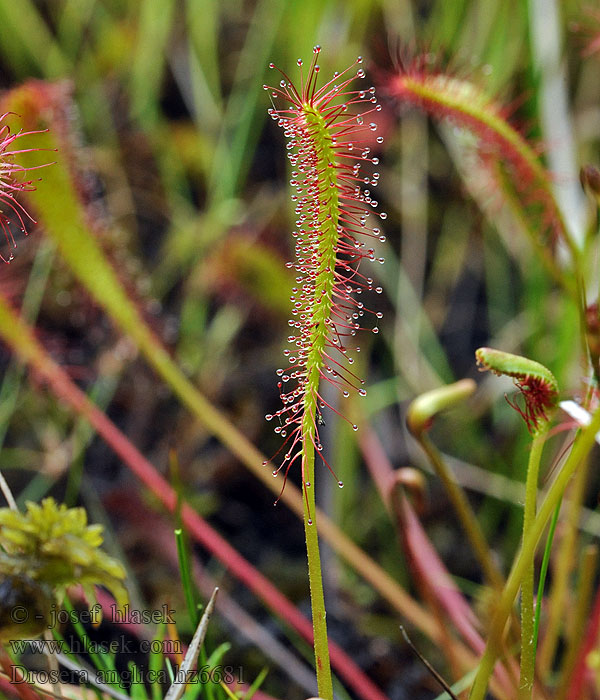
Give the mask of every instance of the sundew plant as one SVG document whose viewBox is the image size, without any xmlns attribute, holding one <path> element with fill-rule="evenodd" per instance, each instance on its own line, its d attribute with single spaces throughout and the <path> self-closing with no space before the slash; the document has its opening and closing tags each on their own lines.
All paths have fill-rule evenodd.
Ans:
<svg viewBox="0 0 600 700">
<path fill-rule="evenodd" d="M 346 699 L 600 700 L 599 477 L 600 392 L 600 161 L 599 14 L 592 2 L 477 0 L 222 2 L 212 0 L 21 0 L 0 2 L 0 648 L 0 695 L 25 700 L 52 697 L 111 697 L 117 700 Z M 109 611 L 127 598 L 140 621 L 166 606 L 173 612 L 162 624 L 141 626 L 133 616 L 113 621 Z M 47 609 L 74 621 L 49 630 Z M 100 625 L 82 619 L 96 603 L 104 612 Z M 108 643 L 125 635 L 128 641 L 114 653 Z M 26 649 L 47 651 L 32 661 Z"/>
<path fill-rule="evenodd" d="M 320 384 L 328 381 L 347 399 L 351 390 L 365 396 L 364 382 L 349 369 L 354 360 L 348 352 L 348 339 L 355 337 L 366 311 L 379 319 L 383 313 L 371 311 L 361 299 L 363 290 L 373 291 L 373 279 L 360 271 L 362 260 L 376 261 L 376 254 L 368 239 L 385 240 L 380 228 L 367 226 L 369 217 L 378 204 L 364 185 L 376 186 L 380 175 L 374 171 L 369 177 L 360 172 L 362 163 L 378 165 L 379 159 L 371 156 L 371 140 L 365 136 L 377 130 L 376 122 L 365 122 L 369 115 L 382 110 L 372 88 L 350 90 L 355 79 L 365 79 L 361 58 L 322 86 L 318 86 L 320 46 L 316 46 L 306 77 L 302 75 L 297 89 L 284 72 L 278 88 L 265 87 L 273 98 L 286 101 L 285 107 L 269 109 L 269 114 L 283 129 L 288 142 L 296 220 L 294 232 L 296 262 L 287 263 L 297 274 L 291 297 L 293 307 L 290 325 L 297 333 L 287 338 L 293 349 L 283 351 L 291 366 L 277 371 L 283 408 L 266 416 L 267 420 L 278 419 L 280 423 L 274 430 L 285 438 L 285 454 L 274 476 L 284 469 L 286 479 L 293 462 L 300 462 L 305 510 L 305 526 L 311 593 L 317 675 L 320 697 L 332 698 L 319 550 L 314 518 L 315 451 L 323 452 L 318 425 L 324 422 L 321 412 L 326 407 L 341 415 L 324 397 Z M 320 455 L 330 472 L 337 478 L 327 460 Z M 384 211 L 376 215 L 384 221 L 387 216 Z M 291 379 L 294 388 L 283 389 Z M 302 58 L 296 64 L 302 69 Z M 371 332 L 379 333 L 376 325 Z"/>
</svg>

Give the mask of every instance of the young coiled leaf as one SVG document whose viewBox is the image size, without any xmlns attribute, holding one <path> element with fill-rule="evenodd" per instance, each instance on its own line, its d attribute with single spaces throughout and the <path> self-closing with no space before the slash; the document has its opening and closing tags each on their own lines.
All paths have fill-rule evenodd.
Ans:
<svg viewBox="0 0 600 700">
<path fill-rule="evenodd" d="M 524 357 L 486 347 L 482 347 L 475 351 L 477 362 L 481 371 L 489 370 L 498 375 L 505 375 L 511 377 L 525 399 L 525 408 L 521 409 L 517 404 L 512 402 L 507 398 L 508 403 L 523 417 L 530 432 L 534 433 L 539 429 L 541 421 L 548 422 L 551 413 L 557 405 L 559 391 L 557 382 L 553 374 L 544 365 Z"/>
</svg>

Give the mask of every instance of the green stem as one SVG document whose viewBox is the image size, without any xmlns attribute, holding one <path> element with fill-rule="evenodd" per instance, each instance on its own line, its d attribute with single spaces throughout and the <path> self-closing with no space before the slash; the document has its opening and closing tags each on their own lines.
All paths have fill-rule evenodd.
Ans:
<svg viewBox="0 0 600 700">
<path fill-rule="evenodd" d="M 535 634 L 534 613 L 534 561 L 532 556 L 522 581 L 521 588 L 521 644 L 520 677 L 518 696 L 519 700 L 528 700 L 532 694 L 535 670 L 535 655 L 534 638 Z M 524 543 L 535 519 L 537 502 L 537 487 L 540 461 L 548 426 L 546 422 L 543 427 L 535 434 L 532 443 L 527 471 L 525 501 L 523 525 L 523 541 Z"/>
<path fill-rule="evenodd" d="M 500 591 L 504 584 L 503 578 L 493 559 L 487 542 L 476 517 L 462 489 L 456 481 L 453 474 L 444 461 L 440 453 L 429 439 L 426 434 L 415 435 L 427 455 L 438 476 L 442 481 L 463 528 L 483 570 L 486 579 L 496 590 Z"/>
<path fill-rule="evenodd" d="M 310 435 L 305 434 L 303 444 L 304 488 L 304 521 L 308 566 L 314 640 L 314 647 L 317 681 L 319 697 L 325 700 L 333 700 L 333 690 L 329 654 L 326 619 L 318 536 L 316 524 L 316 510 L 314 480 L 314 469 L 315 461 L 314 448 Z"/>
<path fill-rule="evenodd" d="M 542 562 L 540 572 L 537 596 L 537 601 L 542 601 L 546 577 L 557 523 L 562 503 L 562 499 L 560 499 L 553 513 L 545 548 Z M 537 650 L 538 636 L 542 605 L 538 604 L 535 611 L 533 649 L 535 654 Z"/>
<path fill-rule="evenodd" d="M 539 540 L 553 512 L 561 498 L 573 474 L 592 448 L 596 434 L 600 429 L 600 409 L 594 415 L 589 426 L 582 430 L 575 442 L 572 450 L 547 494 L 515 560 L 511 571 L 499 600 L 490 626 L 486 648 L 479 665 L 477 674 L 469 696 L 470 700 L 484 700 L 488 683 L 501 649 L 501 641 L 505 626 L 512 610 L 513 603 L 528 566 L 534 555 Z"/>
</svg>

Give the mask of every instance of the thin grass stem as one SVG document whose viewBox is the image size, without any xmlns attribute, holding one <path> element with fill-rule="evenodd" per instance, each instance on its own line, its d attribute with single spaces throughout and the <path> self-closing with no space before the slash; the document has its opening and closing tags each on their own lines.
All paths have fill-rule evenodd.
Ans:
<svg viewBox="0 0 600 700">
<path fill-rule="evenodd" d="M 519 700 L 528 700 L 532 696 L 535 672 L 535 647 L 534 643 L 535 631 L 534 596 L 534 562 L 533 557 L 523 578 L 521 589 L 521 643 L 520 678 L 518 696 Z M 534 436 L 530 452 L 527 471 L 525 501 L 523 525 L 523 541 L 525 541 L 535 519 L 537 502 L 537 487 L 540 462 L 546 435 L 548 427 L 546 423 Z"/>
<path fill-rule="evenodd" d="M 542 607 L 541 602 L 543 598 L 544 587 L 548 569 L 554 536 L 562 504 L 562 499 L 560 499 L 552 516 L 540 571 L 539 581 L 537 595 L 538 604 L 536 604 L 534 626 L 534 636 L 533 643 L 534 655 L 537 651 L 537 646 L 540 620 Z"/>
</svg>

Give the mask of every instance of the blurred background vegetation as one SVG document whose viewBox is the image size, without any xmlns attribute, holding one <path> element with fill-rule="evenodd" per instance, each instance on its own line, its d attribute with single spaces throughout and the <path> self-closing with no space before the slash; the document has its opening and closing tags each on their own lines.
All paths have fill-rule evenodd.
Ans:
<svg viewBox="0 0 600 700">
<path fill-rule="evenodd" d="M 577 179 L 580 166 L 599 161 L 600 103 L 597 58 L 583 56 L 600 22 L 581 2 L 486 0 L 288 0 L 0 0 L 0 87 L 7 89 L 28 80 L 66 81 L 73 99 L 69 119 L 87 201 L 99 226 L 101 242 L 133 300 L 189 377 L 266 455 L 275 453 L 280 443 L 263 418 L 280 406 L 275 374 L 288 331 L 292 213 L 282 135 L 267 115 L 271 60 L 294 78 L 297 58 L 308 60 L 313 44 L 320 44 L 322 76 L 344 68 L 360 54 L 382 103 L 379 204 L 388 214 L 381 252 L 387 263 L 372 270 L 385 292 L 370 302 L 385 313 L 379 335 L 360 338 L 359 374 L 367 380 L 368 396 L 341 407 L 356 422 L 375 429 L 395 467 L 427 464 L 404 430 L 405 403 L 423 391 L 467 375 L 484 381 L 472 402 L 437 421 L 432 438 L 453 461 L 504 568 L 518 546 L 521 525 L 520 488 L 526 466 L 528 435 L 518 415 L 501 399 L 507 385 L 477 376 L 473 352 L 484 343 L 529 355 L 550 367 L 569 396 L 581 390 L 577 310 L 555 287 L 516 226 L 493 201 L 493 193 L 477 191 L 456 129 L 439 127 L 410 110 L 399 111 L 386 97 L 386 82 L 399 64 L 425 51 L 431 64 L 470 80 L 510 109 L 511 122 L 536 143 L 545 143 L 545 162 L 555 170 L 560 202 L 574 231 L 581 233 L 589 212 Z M 186 497 L 241 552 L 306 612 L 309 608 L 301 523 L 283 507 L 273 508 L 273 497 L 180 404 L 73 278 L 41 228 L 20 239 L 14 261 L 1 269 L 0 290 L 18 306 L 24 304 L 43 344 L 153 463 L 167 473 L 169 449 L 176 449 Z M 58 499 L 87 506 L 92 520 L 106 523 L 110 550 L 124 562 L 140 604 L 184 608 L 167 517 L 103 443 L 46 392 L 3 349 L 0 395 L 0 465 L 21 504 L 51 493 Z M 329 632 L 393 699 L 435 697 L 434 685 L 405 649 L 396 617 L 367 584 L 325 547 Z M 323 435 L 327 458 L 346 485 L 341 491 L 323 467 L 318 488 L 322 505 L 346 533 L 418 598 L 419 582 L 412 581 L 395 528 L 364 466 L 356 438 L 346 424 L 328 413 Z M 424 522 L 432 541 L 465 592 L 477 600 L 479 571 L 436 479 L 428 477 Z M 250 680 L 268 663 L 272 669 L 262 689 L 276 697 L 306 698 L 300 672 L 291 678 L 257 643 L 248 641 L 237 618 L 216 619 L 209 634 L 232 643 L 230 656 Z M 283 632 L 261 604 L 199 548 L 194 552 L 205 568 L 261 626 L 283 640 Z M 588 506 L 594 510 L 600 482 L 593 474 Z M 429 657 L 443 666 L 439 651 L 420 639 Z M 590 514 L 588 531 L 599 533 L 599 521 Z M 305 644 L 285 640 L 311 659 Z M 152 529 L 163 518 L 164 532 Z"/>
</svg>

